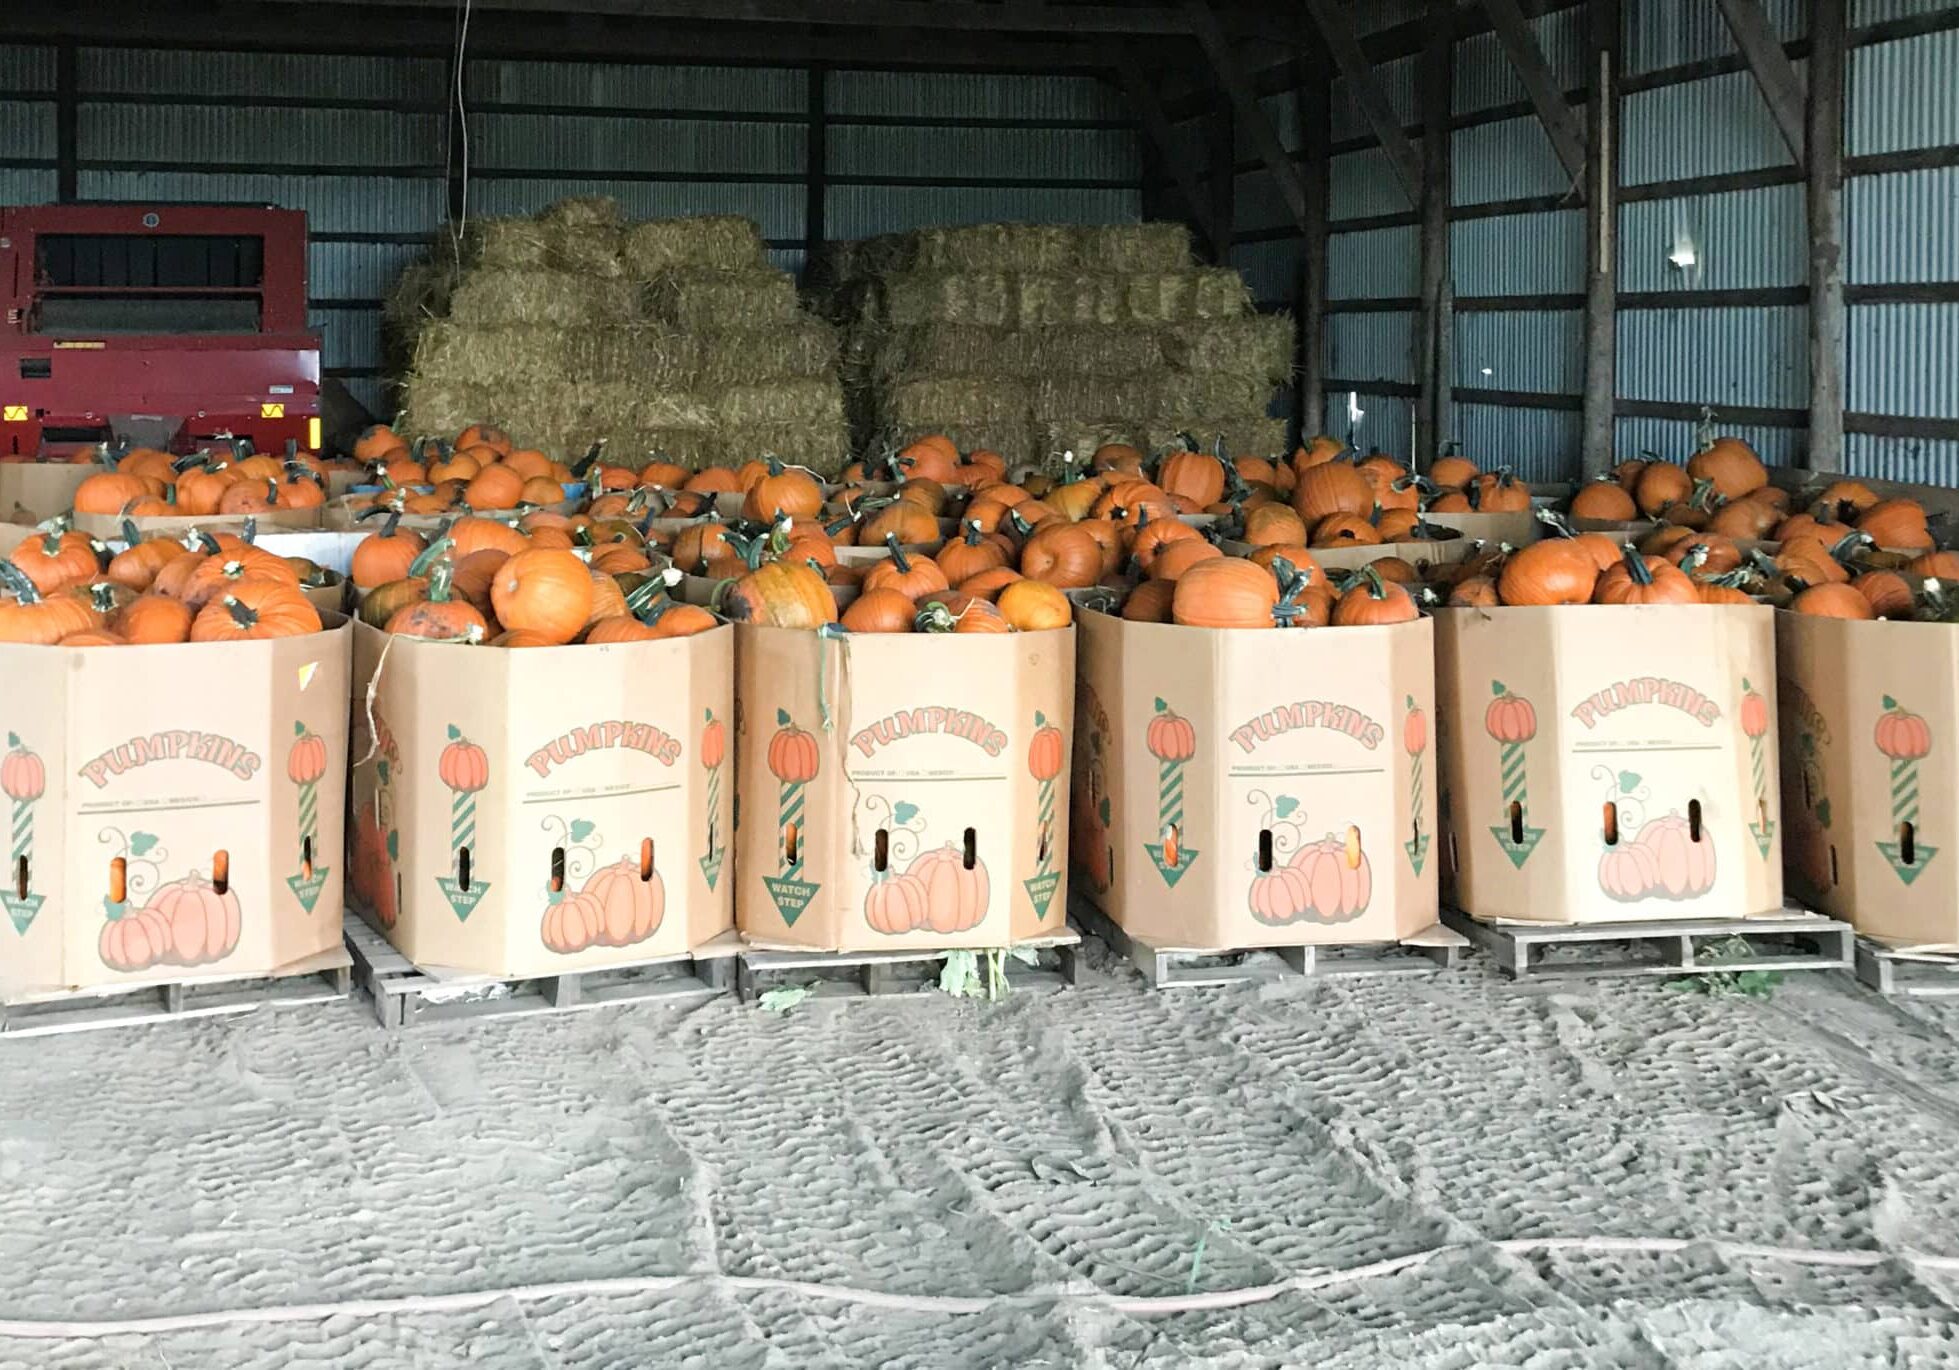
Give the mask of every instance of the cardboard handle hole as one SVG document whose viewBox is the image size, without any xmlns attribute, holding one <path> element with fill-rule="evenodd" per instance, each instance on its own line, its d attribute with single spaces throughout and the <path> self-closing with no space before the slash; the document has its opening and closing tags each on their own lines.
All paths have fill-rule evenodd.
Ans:
<svg viewBox="0 0 1959 1370">
<path fill-rule="evenodd" d="M 29 857 L 22 855 L 16 859 L 15 882 L 17 897 L 24 899 L 28 896 L 31 888 Z"/>
<path fill-rule="evenodd" d="M 112 859 L 109 864 L 109 876 L 108 897 L 110 902 L 118 904 L 126 902 L 127 896 L 127 863 L 125 858 L 119 856 Z"/>
<path fill-rule="evenodd" d="M 1175 870 L 1180 864 L 1180 836 L 1178 824 L 1165 824 L 1161 831 L 1161 840 L 1164 866 Z"/>
<path fill-rule="evenodd" d="M 1811 778 L 1806 770 L 1802 775 L 1803 797 L 1804 807 L 1809 810 L 1814 808 Z"/>
<path fill-rule="evenodd" d="M 460 889 L 466 892 L 470 890 L 472 881 L 472 853 L 469 847 L 465 846 L 459 849 L 457 857 L 457 882 Z"/>
<path fill-rule="evenodd" d="M 212 884 L 215 891 L 221 895 L 228 892 L 229 884 L 229 863 L 228 850 L 220 849 L 212 855 Z"/>
<path fill-rule="evenodd" d="M 1345 835 L 1342 856 L 1348 870 L 1358 869 L 1363 859 L 1363 845 L 1362 834 L 1357 826 L 1350 825 Z"/>
<path fill-rule="evenodd" d="M 1452 873 L 1460 868 L 1455 834 L 1453 830 L 1448 833 L 1446 840 L 1447 862 L 1449 869 Z"/>
<path fill-rule="evenodd" d="M 1898 835 L 1898 843 L 1900 850 L 1900 858 L 1903 864 L 1908 866 L 1915 864 L 1915 825 L 1910 821 L 1905 821 L 1899 824 Z"/>
<path fill-rule="evenodd" d="M 1037 859 L 1039 863 L 1045 864 L 1049 858 L 1051 847 L 1051 824 L 1043 824 L 1040 831 L 1037 849 Z"/>
<path fill-rule="evenodd" d="M 1510 830 L 1513 842 L 1521 844 L 1524 838 L 1523 821 L 1523 809 L 1520 801 L 1512 800 L 1508 806 Z"/>
<path fill-rule="evenodd" d="M 788 861 L 792 863 L 798 860 L 799 842 L 799 835 L 798 824 L 790 823 L 784 826 L 783 835 L 785 855 Z"/>
<path fill-rule="evenodd" d="M 887 871 L 889 862 L 889 831 L 881 828 L 876 831 L 874 838 L 874 871 L 881 874 Z"/>
<path fill-rule="evenodd" d="M 1829 847 L 1830 881 L 1832 888 L 1839 883 L 1837 851 L 1833 843 Z"/>
<path fill-rule="evenodd" d="M 1607 801 L 1603 806 L 1602 823 L 1604 844 L 1608 846 L 1616 846 L 1619 839 L 1617 805 L 1612 801 Z"/>
<path fill-rule="evenodd" d="M 640 852 L 639 872 L 642 882 L 648 882 L 652 879 L 655 867 L 655 850 L 653 840 L 648 836 L 642 840 Z"/>
<path fill-rule="evenodd" d="M 301 869 L 303 878 L 310 880 L 314 874 L 313 839 L 309 836 L 304 836 L 302 840 Z"/>
<path fill-rule="evenodd" d="M 1702 817 L 1700 801 L 1696 799 L 1689 802 L 1688 811 L 1689 828 L 1691 841 L 1698 843 L 1702 840 Z"/>
<path fill-rule="evenodd" d="M 565 852 L 562 846 L 553 849 L 550 855 L 550 871 L 549 890 L 554 894 L 562 892 L 565 886 Z"/>
<path fill-rule="evenodd" d="M 963 867 L 967 870 L 974 869 L 977 861 L 976 838 L 976 832 L 974 828 L 969 827 L 964 830 L 963 843 Z"/>
<path fill-rule="evenodd" d="M 1262 829 L 1259 834 L 1257 858 L 1257 869 L 1262 873 L 1271 871 L 1273 862 L 1273 844 L 1272 835 L 1269 829 Z"/>
</svg>

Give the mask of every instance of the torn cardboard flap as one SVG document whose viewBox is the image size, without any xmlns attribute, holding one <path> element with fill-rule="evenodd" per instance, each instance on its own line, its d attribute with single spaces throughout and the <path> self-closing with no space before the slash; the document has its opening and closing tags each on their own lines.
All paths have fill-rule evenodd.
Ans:
<svg viewBox="0 0 1959 1370">
<path fill-rule="evenodd" d="M 849 951 L 997 947 L 1058 932 L 1065 926 L 1068 757 L 1072 727 L 1074 629 L 999 635 L 849 635 L 736 625 L 743 795 L 737 916 L 745 936 L 770 943 Z"/>
<path fill-rule="evenodd" d="M 1959 848 L 1954 841 L 1954 812 L 1959 803 L 1959 775 L 1951 743 L 1959 734 L 1959 632 L 1948 624 L 1842 620 L 1779 611 L 1775 616 L 1780 693 L 1782 774 L 1788 871 L 1792 889 L 1811 906 L 1852 922 L 1859 932 L 1886 941 L 1935 946 L 1959 943 Z"/>
<path fill-rule="evenodd" d="M 0 704 L 0 786 L 9 807 L 9 880 L 0 895 L 0 991 L 11 999 L 64 989 L 262 975 L 339 947 L 341 935 L 341 841 L 348 740 L 346 709 L 350 627 L 332 617 L 321 634 L 252 642 L 83 649 L 0 644 L 0 670 L 10 684 Z"/>
<path fill-rule="evenodd" d="M 73 528 L 89 536 L 104 540 L 123 538 L 125 523 L 133 524 L 144 538 L 168 537 L 178 538 L 194 531 L 239 533 L 248 521 L 265 530 L 303 531 L 322 527 L 322 509 L 318 506 L 307 509 L 275 509 L 252 515 L 223 515 L 128 518 L 122 515 L 76 514 L 72 517 Z"/>
<path fill-rule="evenodd" d="M 1383 942 L 1406 938 L 1436 921 L 1433 627 L 1427 619 L 1400 625 L 1295 631 L 1229 631 L 1134 623 L 1091 610 L 1080 613 L 1081 657 L 1072 841 L 1082 892 L 1125 930 L 1159 946 L 1210 949 Z"/>
<path fill-rule="evenodd" d="M 1749 916 L 1782 908 L 1780 800 L 1775 739 L 1773 611 L 1763 606 L 1578 606 L 1553 608 L 1445 609 L 1437 612 L 1437 677 L 1442 718 L 1446 867 L 1453 876 L 1455 902 L 1479 918 L 1564 923 Z"/>
<path fill-rule="evenodd" d="M 545 975 L 686 954 L 732 928 L 731 851 L 734 817 L 732 734 L 733 631 L 724 626 L 685 639 L 508 651 L 393 637 L 357 623 L 354 668 L 362 682 L 376 679 L 371 710 L 357 698 L 352 838 L 348 862 L 361 912 L 412 962 L 504 977 Z"/>
</svg>

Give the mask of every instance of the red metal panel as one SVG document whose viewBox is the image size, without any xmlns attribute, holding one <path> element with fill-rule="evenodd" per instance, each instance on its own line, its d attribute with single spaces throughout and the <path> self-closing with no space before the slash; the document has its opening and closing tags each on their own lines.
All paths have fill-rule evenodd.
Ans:
<svg viewBox="0 0 1959 1370">
<path fill-rule="evenodd" d="M 319 337 L 307 331 L 306 230 L 303 212 L 231 206 L 76 204 L 0 210 L 0 289 L 6 313 L 0 331 L 0 407 L 27 405 L 28 424 L 0 422 L 0 453 L 22 451 L 22 429 L 58 428 L 95 426 L 112 416 L 159 415 L 185 418 L 179 444 L 220 432 L 252 437 L 260 448 L 278 448 L 289 436 L 305 441 L 308 417 L 318 414 Z M 252 235 L 262 239 L 261 331 L 253 334 L 50 336 L 27 332 L 35 316 L 34 241 L 37 234 L 144 235 Z M 278 418 L 265 417 L 267 405 L 283 407 Z"/>
</svg>

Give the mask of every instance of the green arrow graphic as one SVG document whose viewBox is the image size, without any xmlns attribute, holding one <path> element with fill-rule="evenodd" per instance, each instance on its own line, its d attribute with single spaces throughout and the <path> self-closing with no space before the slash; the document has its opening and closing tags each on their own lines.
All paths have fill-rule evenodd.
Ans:
<svg viewBox="0 0 1959 1370">
<path fill-rule="evenodd" d="M 1410 793 L 1414 832 L 1410 840 L 1401 845 L 1408 857 L 1415 874 L 1421 875 L 1429 842 L 1429 835 L 1422 830 L 1422 787 L 1425 757 L 1425 750 L 1413 754 L 1411 770 Z"/>
<path fill-rule="evenodd" d="M 445 899 L 460 921 L 465 922 L 490 889 L 488 882 L 473 882 L 468 889 L 464 889 L 457 880 L 447 876 L 435 877 Z"/>
<path fill-rule="evenodd" d="M 1194 848 L 1179 846 L 1177 850 L 1178 863 L 1174 865 L 1168 864 L 1165 858 L 1165 846 L 1161 843 L 1144 844 L 1144 848 L 1168 888 L 1173 888 L 1189 870 L 1200 853 Z"/>
<path fill-rule="evenodd" d="M 1500 756 L 1503 796 L 1506 809 L 1514 804 L 1519 815 L 1528 815 L 1526 756 L 1523 743 L 1501 743 Z M 1509 822 L 1491 827 L 1491 832 L 1515 867 L 1521 870 L 1544 834 L 1544 830 L 1526 826 L 1520 827 L 1515 835 Z"/>
<path fill-rule="evenodd" d="M 297 900 L 308 914 L 313 912 L 330 872 L 330 868 L 318 865 L 310 877 L 302 873 L 287 877 L 286 882 Z"/>
<path fill-rule="evenodd" d="M 44 896 L 33 894 L 22 896 L 10 892 L 0 895 L 0 903 L 4 905 L 16 932 L 24 937 L 28 932 L 44 902 Z"/>
<path fill-rule="evenodd" d="M 763 880 L 785 924 L 792 927 L 821 889 L 817 883 L 777 876 L 764 876 Z"/>
<path fill-rule="evenodd" d="M 1060 881 L 1059 873 L 1050 871 L 1026 879 L 1022 882 L 1039 919 L 1045 921 Z"/>
</svg>

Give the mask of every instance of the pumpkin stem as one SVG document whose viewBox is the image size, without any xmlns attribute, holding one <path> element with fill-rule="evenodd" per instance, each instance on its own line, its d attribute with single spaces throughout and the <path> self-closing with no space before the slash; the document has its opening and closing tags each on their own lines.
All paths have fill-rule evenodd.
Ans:
<svg viewBox="0 0 1959 1370">
<path fill-rule="evenodd" d="M 583 478 L 587 472 L 599 463 L 605 443 L 604 438 L 594 441 L 583 458 L 571 467 L 574 475 Z"/>
<path fill-rule="evenodd" d="M 652 622 L 647 613 L 657 601 L 665 598 L 665 584 L 662 580 L 655 578 L 642 582 L 626 595 L 625 600 L 629 611 L 643 622 Z"/>
<path fill-rule="evenodd" d="M 121 524 L 122 537 L 127 545 L 133 549 L 141 540 L 139 532 L 130 518 L 124 517 Z"/>
<path fill-rule="evenodd" d="M 439 559 L 445 559 L 452 546 L 452 542 L 445 532 L 429 545 L 411 562 L 407 572 L 408 576 L 416 578 L 428 576 L 431 569 Z"/>
<path fill-rule="evenodd" d="M 1547 508 L 1539 508 L 1534 511 L 1534 517 L 1561 538 L 1572 538 L 1577 536 L 1576 530 L 1564 515 Z"/>
<path fill-rule="evenodd" d="M 943 602 L 933 601 L 924 606 L 915 616 L 914 631 L 932 633 L 948 633 L 956 630 L 957 620 Z"/>
<path fill-rule="evenodd" d="M 90 585 L 89 590 L 91 605 L 98 612 L 105 614 L 113 612 L 115 608 L 114 592 L 117 587 L 107 582 L 97 582 Z"/>
<path fill-rule="evenodd" d="M 1622 555 L 1630 577 L 1637 585 L 1650 586 L 1653 582 L 1652 574 L 1643 556 L 1635 547 L 1628 545 Z"/>
<path fill-rule="evenodd" d="M 1840 562 L 1846 562 L 1851 552 L 1857 548 L 1866 545 L 1875 546 L 1875 541 L 1869 533 L 1853 530 L 1830 547 L 1830 555 Z"/>
<path fill-rule="evenodd" d="M 249 631 L 257 626 L 259 619 L 257 612 L 243 603 L 235 596 L 225 596 L 224 602 L 234 622 L 239 628 Z"/>
<path fill-rule="evenodd" d="M 884 541 L 891 554 L 894 563 L 901 574 L 909 574 L 911 570 L 911 564 L 904 552 L 895 533 L 886 534 Z"/>
<path fill-rule="evenodd" d="M 445 558 L 434 565 L 429 574 L 429 601 L 436 603 L 448 603 L 452 598 L 453 564 Z"/>
<path fill-rule="evenodd" d="M 966 520 L 963 537 L 966 545 L 971 546 L 980 545 L 983 536 L 978 520 Z"/>
<path fill-rule="evenodd" d="M 4 589 L 21 604 L 39 604 L 43 598 L 29 577 L 17 566 L 10 561 L 0 559 L 0 589 Z"/>
<path fill-rule="evenodd" d="M 1371 563 L 1362 569 L 1367 592 L 1375 600 L 1384 600 L 1389 596 L 1386 586 L 1376 566 Z"/>
</svg>

